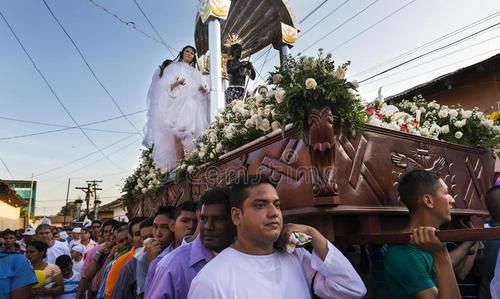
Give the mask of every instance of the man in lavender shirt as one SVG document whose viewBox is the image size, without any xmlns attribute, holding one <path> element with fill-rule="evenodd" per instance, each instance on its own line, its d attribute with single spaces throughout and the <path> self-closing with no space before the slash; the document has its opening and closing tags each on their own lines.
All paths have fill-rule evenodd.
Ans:
<svg viewBox="0 0 500 299">
<path fill-rule="evenodd" d="M 181 245 L 183 240 L 187 236 L 192 235 L 195 231 L 197 219 L 196 218 L 196 203 L 188 201 L 190 202 L 185 202 L 176 207 L 173 221 L 170 221 L 169 228 L 172 233 L 173 231 L 174 241 L 167 247 L 158 255 L 154 259 L 150 259 L 150 254 L 151 242 L 147 244 L 145 248 L 148 253 L 148 261 L 151 260 L 146 277 L 144 287 L 144 298 L 150 298 L 149 293 L 152 287 L 151 283 L 156 272 L 156 268 L 159 262 L 173 250 Z M 155 232 L 156 216 L 153 225 L 153 233 L 155 236 Z M 156 249 L 155 252 L 159 252 Z"/>
<path fill-rule="evenodd" d="M 225 188 L 215 188 L 203 194 L 200 200 L 201 211 L 200 218 L 200 234 L 194 241 L 181 247 L 174 251 L 158 263 L 157 269 L 152 282 L 148 298 L 155 298 L 183 299 L 187 298 L 188 293 L 191 282 L 199 271 L 218 253 L 230 245 L 234 240 L 234 233 L 235 229 L 230 217 L 229 189 Z"/>
</svg>

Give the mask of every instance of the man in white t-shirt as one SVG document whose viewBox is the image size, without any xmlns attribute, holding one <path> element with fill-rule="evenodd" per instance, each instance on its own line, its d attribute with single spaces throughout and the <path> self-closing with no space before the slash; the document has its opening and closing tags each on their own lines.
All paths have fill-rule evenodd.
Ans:
<svg viewBox="0 0 500 299">
<path fill-rule="evenodd" d="M 235 241 L 230 247 L 225 249 L 201 270 L 191 283 L 188 298 L 226 299 L 231 298 L 248 299 L 252 298 L 267 299 L 283 298 L 292 299 L 312 298 L 314 294 L 322 298 L 362 298 L 366 292 L 366 287 L 348 260 L 316 229 L 307 225 L 287 224 L 283 229 L 283 220 L 280 208 L 280 200 L 275 188 L 267 177 L 259 175 L 246 175 L 239 178 L 231 187 L 231 218 L 237 229 L 237 236 Z M 280 243 L 282 249 L 292 232 L 302 233 L 311 236 L 312 254 L 299 247 L 292 253 L 275 249 L 275 244 Z"/>
<path fill-rule="evenodd" d="M 53 240 L 53 234 L 52 236 L 51 226 L 48 224 L 40 224 L 36 229 L 36 239 L 40 241 L 45 242 L 49 247 L 47 251 L 47 255 L 43 262 L 51 264 L 55 264 L 55 261 L 58 256 L 66 254 L 66 255 L 70 255 L 70 250 L 68 244 L 64 242 Z"/>
</svg>

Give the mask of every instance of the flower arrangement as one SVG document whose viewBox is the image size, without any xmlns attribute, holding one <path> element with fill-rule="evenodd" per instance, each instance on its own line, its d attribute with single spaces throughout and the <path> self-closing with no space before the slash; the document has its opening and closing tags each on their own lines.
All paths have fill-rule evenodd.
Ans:
<svg viewBox="0 0 500 299">
<path fill-rule="evenodd" d="M 282 119 L 282 123 L 292 123 L 299 133 L 303 131 L 304 124 L 309 110 L 313 108 L 318 108 L 327 106 L 331 107 L 333 114 L 343 129 L 361 131 L 367 119 L 366 113 L 356 90 L 358 86 L 358 82 L 346 80 L 345 75 L 349 62 L 336 66 L 331 54 L 323 55 L 323 50 L 319 49 L 318 58 L 302 56 L 289 57 L 283 70 L 277 67 L 275 71 L 271 72 L 267 83 L 276 85 L 277 94 L 283 95 L 277 98 L 278 103 L 276 110 Z"/>
<path fill-rule="evenodd" d="M 488 118 L 476 108 L 472 110 L 466 110 L 459 107 L 449 107 L 445 105 L 441 105 L 433 101 L 426 101 L 422 96 L 414 97 L 412 101 L 406 100 L 402 101 L 393 105 L 389 105 L 385 103 L 379 91 L 379 97 L 374 101 L 366 106 L 366 111 L 369 116 L 368 124 L 439 140 L 460 144 L 477 148 L 497 148 L 500 144 L 500 126 L 491 119 Z"/>
<path fill-rule="evenodd" d="M 245 99 L 235 100 L 228 105 L 224 111 L 218 114 L 213 122 L 194 143 L 194 150 L 188 154 L 177 169 L 181 177 L 185 172 L 192 173 L 195 168 L 204 164 L 214 162 L 218 160 L 220 156 L 247 143 L 282 127 L 275 109 L 277 102 L 283 95 L 280 90 L 270 90 L 268 93 L 263 95 L 259 94 Z"/>
<path fill-rule="evenodd" d="M 122 196 L 126 202 L 133 202 L 136 198 L 151 197 L 156 196 L 158 190 L 167 179 L 167 174 L 156 166 L 152 157 L 152 149 L 147 149 L 141 150 L 140 164 L 135 170 L 133 174 L 126 178 L 122 192 L 126 193 Z"/>
</svg>

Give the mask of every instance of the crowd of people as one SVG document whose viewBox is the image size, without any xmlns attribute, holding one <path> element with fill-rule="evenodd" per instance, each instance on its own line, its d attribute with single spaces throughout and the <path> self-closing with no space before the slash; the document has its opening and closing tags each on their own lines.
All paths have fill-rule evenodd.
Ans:
<svg viewBox="0 0 500 299">
<path fill-rule="evenodd" d="M 127 223 L 114 220 L 87 222 L 81 227 L 62 230 L 45 223 L 21 232 L 8 229 L 2 232 L 0 242 L 0 298 L 100 298 L 260 298 L 363 298 L 367 292 L 365 285 L 350 261 L 314 227 L 300 224 L 284 223 L 280 207 L 280 199 L 273 183 L 265 175 L 247 175 L 239 178 L 229 187 L 215 188 L 204 193 L 197 203 L 189 201 L 174 207 L 160 206 L 153 217 L 134 217 Z M 451 251 L 436 237 L 435 230 L 451 218 L 450 211 L 453 201 L 443 181 L 433 172 L 418 170 L 405 174 L 399 185 L 400 198 L 410 211 L 409 222 L 405 231 L 411 233 L 411 241 L 407 244 L 390 244 L 383 247 L 385 276 L 390 298 L 462 298 L 459 282 L 470 270 L 479 248 L 483 248 L 485 263 L 480 298 L 500 298 L 500 267 L 495 267 L 498 255 L 499 241 L 488 241 L 485 246 L 479 246 L 477 242 L 463 242 Z M 497 185 L 487 193 L 485 200 L 492 217 L 491 226 L 498 226 L 500 217 L 500 189 Z M 307 236 L 304 242 L 292 242 L 292 236 Z"/>
</svg>

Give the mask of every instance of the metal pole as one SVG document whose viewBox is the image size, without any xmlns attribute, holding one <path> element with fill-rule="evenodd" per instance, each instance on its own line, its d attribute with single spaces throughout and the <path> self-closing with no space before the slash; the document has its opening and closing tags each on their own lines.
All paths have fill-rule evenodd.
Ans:
<svg viewBox="0 0 500 299">
<path fill-rule="evenodd" d="M 210 104 L 209 111 L 210 121 L 213 121 L 219 110 L 225 108 L 225 103 L 224 94 L 222 88 L 222 72 L 221 63 L 222 59 L 221 54 L 221 30 L 220 19 L 212 17 L 208 22 L 210 60 L 209 58 L 210 70 Z"/>
<path fill-rule="evenodd" d="M 70 180 L 72 179 L 68 178 L 67 193 L 66 198 L 66 202 L 64 212 L 63 226 L 67 225 L 66 224 L 66 218 L 68 206 L 68 202 L 70 186 Z"/>
<path fill-rule="evenodd" d="M 29 224 L 31 213 L 32 200 L 33 186 L 34 182 L 32 181 L 34 180 L 33 173 L 32 174 L 31 180 L 30 195 L 28 209 L 28 224 Z"/>
<path fill-rule="evenodd" d="M 285 67 L 286 61 L 288 57 L 289 53 L 289 49 L 288 45 L 284 44 L 280 47 L 279 51 L 280 59 L 280 68 L 282 69 Z"/>
</svg>

